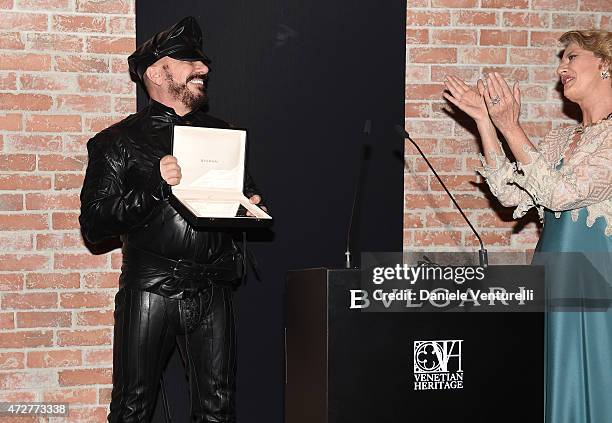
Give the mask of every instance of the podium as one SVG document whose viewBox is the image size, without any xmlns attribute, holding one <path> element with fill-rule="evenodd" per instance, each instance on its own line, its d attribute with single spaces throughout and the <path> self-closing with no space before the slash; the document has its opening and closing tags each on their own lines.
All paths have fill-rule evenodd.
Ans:
<svg viewBox="0 0 612 423">
<path fill-rule="evenodd" d="M 286 358 L 285 423 L 332 423 L 487 422 L 539 422 L 543 420 L 544 365 L 544 313 L 380 312 L 350 309 L 350 289 L 360 289 L 360 271 L 355 269 L 334 269 L 316 268 L 288 272 L 286 286 L 285 354 Z M 449 376 L 423 375 L 423 368 L 431 370 L 444 355 Z M 417 355 L 422 358 L 417 366 L 414 359 Z M 429 381 L 425 384 L 415 385 L 419 381 Z"/>
</svg>

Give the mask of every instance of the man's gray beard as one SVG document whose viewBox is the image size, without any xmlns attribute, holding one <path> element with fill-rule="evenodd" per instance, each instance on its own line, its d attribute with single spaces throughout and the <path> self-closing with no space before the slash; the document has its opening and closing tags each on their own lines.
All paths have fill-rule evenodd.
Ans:
<svg viewBox="0 0 612 423">
<path fill-rule="evenodd" d="M 208 99 L 203 86 L 200 90 L 200 95 L 195 94 L 187 87 L 187 83 L 182 84 L 175 81 L 172 74 L 166 69 L 164 69 L 166 74 L 166 80 L 168 83 L 168 91 L 173 98 L 180 102 L 191 111 L 199 109 L 207 103 Z"/>
</svg>

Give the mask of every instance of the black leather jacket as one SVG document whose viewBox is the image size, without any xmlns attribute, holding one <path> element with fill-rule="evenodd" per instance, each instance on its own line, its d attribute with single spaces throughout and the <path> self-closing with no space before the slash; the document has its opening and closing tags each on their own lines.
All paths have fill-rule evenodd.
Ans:
<svg viewBox="0 0 612 423">
<path fill-rule="evenodd" d="M 146 108 L 97 134 L 87 143 L 89 162 L 81 195 L 81 214 L 79 219 L 83 234 L 88 241 L 95 243 L 106 238 L 120 236 L 123 243 L 124 257 L 120 285 L 160 293 L 165 296 L 180 297 L 182 290 L 181 284 L 174 280 L 172 274 L 155 268 L 149 264 L 131 263 L 126 251 L 133 247 L 175 260 L 188 260 L 199 263 L 214 264 L 240 252 L 233 233 L 222 231 L 208 231 L 195 229 L 181 217 L 168 201 L 171 189 L 160 176 L 159 162 L 162 157 L 171 153 L 172 124 L 225 128 L 229 125 L 198 110 L 181 117 L 175 114 L 174 110 L 152 100 Z M 256 189 L 248 174 L 245 178 L 244 193 L 248 197 L 256 193 Z"/>
</svg>

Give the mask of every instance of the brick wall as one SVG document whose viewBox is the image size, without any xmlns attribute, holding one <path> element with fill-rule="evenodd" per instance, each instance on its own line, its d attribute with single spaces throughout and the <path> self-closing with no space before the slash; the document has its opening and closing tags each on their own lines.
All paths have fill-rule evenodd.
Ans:
<svg viewBox="0 0 612 423">
<path fill-rule="evenodd" d="M 71 418 L 55 420 L 92 423 L 105 421 L 111 380 L 112 303 L 117 284 L 118 254 L 92 255 L 83 245 L 78 225 L 79 193 L 86 161 L 85 143 L 92 134 L 135 110 L 135 90 L 126 73 L 126 55 L 134 49 L 134 0 L 0 0 L 0 401 L 48 401 L 71 402 Z M 38 420 L 19 417 L 20 423 Z"/>
<path fill-rule="evenodd" d="M 466 115 L 445 114 L 446 103 L 441 96 L 445 74 L 454 74 L 472 83 L 489 71 L 498 71 L 509 81 L 520 81 L 523 102 L 522 111 L 523 127 L 532 140 L 539 141 L 550 128 L 573 122 L 563 111 L 559 92 L 555 89 L 557 78 L 554 71 L 558 62 L 557 54 L 560 50 L 556 40 L 565 30 L 599 28 L 612 31 L 612 0 L 408 0 L 407 27 L 406 128 L 429 156 L 433 164 L 479 231 L 490 251 L 532 251 L 538 238 L 537 214 L 533 212 L 519 222 L 512 220 L 512 209 L 501 207 L 473 170 L 478 163 L 479 143 L 474 126 Z M 451 203 L 414 148 L 406 143 L 404 249 L 473 249 L 477 242 L 469 229 Z"/>
</svg>

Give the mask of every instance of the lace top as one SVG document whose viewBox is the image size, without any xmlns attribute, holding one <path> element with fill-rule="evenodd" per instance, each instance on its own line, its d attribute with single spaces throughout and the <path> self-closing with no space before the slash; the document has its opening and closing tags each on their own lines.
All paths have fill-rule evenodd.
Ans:
<svg viewBox="0 0 612 423">
<path fill-rule="evenodd" d="M 587 225 L 592 226 L 597 217 L 603 216 L 606 220 L 605 236 L 612 236 L 612 120 L 606 120 L 599 124 L 587 127 L 578 142 L 574 154 L 559 167 L 564 154 L 575 132 L 576 125 L 551 130 L 539 144 L 536 151 L 528 151 L 532 161 L 528 164 L 511 163 L 505 155 L 493 153 L 490 158 L 495 161 L 495 167 L 489 166 L 482 155 L 480 157 L 483 167 L 476 170 L 485 178 L 492 192 L 504 206 L 517 206 L 512 217 L 520 218 L 532 207 L 536 207 L 542 219 L 544 207 L 552 211 L 558 219 L 561 211 L 571 211 L 572 220 L 576 221 L 581 207 L 588 210 Z"/>
</svg>

